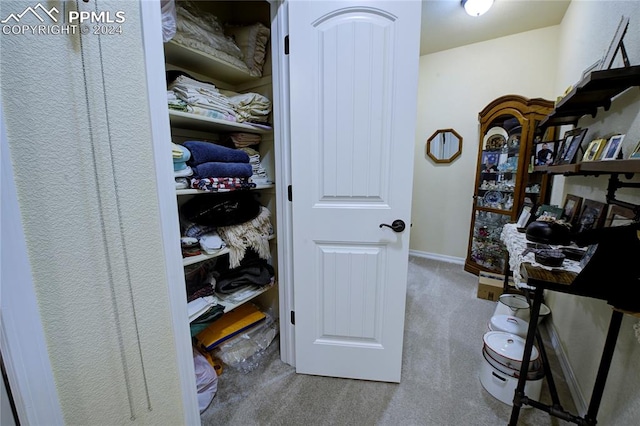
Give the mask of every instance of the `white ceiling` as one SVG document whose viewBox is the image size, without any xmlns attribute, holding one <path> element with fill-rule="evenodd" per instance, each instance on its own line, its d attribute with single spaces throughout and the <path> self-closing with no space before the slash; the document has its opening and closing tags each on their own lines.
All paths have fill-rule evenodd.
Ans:
<svg viewBox="0 0 640 426">
<path fill-rule="evenodd" d="M 490 10 L 485 14 L 479 17 L 474 17 L 467 15 L 462 6 L 460 0 L 422 0 L 421 56 L 426 54 L 527 31 L 560 24 L 571 0 L 496 0 Z"/>
</svg>

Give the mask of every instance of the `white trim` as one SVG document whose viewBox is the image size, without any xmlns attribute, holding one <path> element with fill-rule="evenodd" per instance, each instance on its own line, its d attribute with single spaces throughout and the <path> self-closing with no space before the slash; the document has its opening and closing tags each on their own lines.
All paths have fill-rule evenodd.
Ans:
<svg viewBox="0 0 640 426">
<path fill-rule="evenodd" d="M 451 256 L 434 253 L 415 250 L 409 250 L 409 255 L 428 259 L 437 260 L 455 264 L 464 265 L 464 258 L 462 258 Z"/>
<path fill-rule="evenodd" d="M 160 220 L 167 279 L 169 299 L 180 382 L 185 420 L 186 425 L 197 425 L 201 422 L 197 398 L 194 366 L 184 281 L 184 272 L 180 250 L 178 215 L 172 161 L 166 153 L 171 141 L 168 108 L 166 100 L 166 83 L 162 37 L 160 1 L 142 1 L 141 6 L 142 30 L 145 59 L 152 139 L 156 169 L 156 177 Z"/>
<path fill-rule="evenodd" d="M 24 425 L 63 425 L 64 421 L 49 357 L 31 272 L 18 201 L 5 126 L 1 98 L 0 100 L 0 206 L 0 265 L 0 346 L 12 394 L 20 422 Z"/>
<path fill-rule="evenodd" d="M 551 320 L 547 320 L 544 324 L 549 335 L 552 346 L 558 359 L 565 379 L 577 410 L 580 415 L 585 415 L 587 411 L 588 407 L 587 401 L 584 396 L 581 390 L 568 358 L 568 357 L 561 344 L 559 335 Z"/>
<path fill-rule="evenodd" d="M 287 189 L 291 182 L 290 134 L 289 117 L 289 57 L 284 54 L 284 38 L 288 33 L 288 4 L 278 1 L 271 1 L 271 34 L 273 90 L 273 104 L 275 149 L 277 162 L 277 194 L 276 205 L 278 234 L 278 266 L 280 333 L 280 344 L 281 360 L 295 367 L 295 329 L 290 320 L 290 312 L 294 310 L 294 296 L 292 254 L 292 203 L 288 201 Z"/>
</svg>

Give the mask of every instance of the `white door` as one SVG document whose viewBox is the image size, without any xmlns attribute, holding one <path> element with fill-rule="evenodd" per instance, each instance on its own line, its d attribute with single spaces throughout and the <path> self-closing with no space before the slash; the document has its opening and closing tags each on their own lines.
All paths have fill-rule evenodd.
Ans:
<svg viewBox="0 0 640 426">
<path fill-rule="evenodd" d="M 395 382 L 400 380 L 406 290 L 418 70 L 421 3 L 417 1 L 294 1 L 289 4 L 292 181 L 293 187 L 293 239 L 296 369 L 301 373 Z M 391 225 L 394 220 L 404 221 L 407 229 L 397 232 L 380 224 Z"/>
</svg>

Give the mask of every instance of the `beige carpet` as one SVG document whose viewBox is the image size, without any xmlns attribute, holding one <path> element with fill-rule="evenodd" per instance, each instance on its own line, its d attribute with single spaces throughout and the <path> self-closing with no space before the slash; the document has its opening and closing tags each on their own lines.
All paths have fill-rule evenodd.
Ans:
<svg viewBox="0 0 640 426">
<path fill-rule="evenodd" d="M 421 425 L 506 425 L 512 409 L 486 392 L 480 383 L 478 374 L 482 361 L 482 338 L 496 303 L 476 298 L 477 277 L 464 271 L 460 265 L 411 257 L 409 268 L 402 378 L 401 384 L 392 384 L 302 375 L 296 374 L 294 368 L 280 361 L 277 339 L 259 360 L 259 367 L 248 373 L 240 373 L 228 367 L 219 378 L 218 393 L 210 406 L 201 416 L 204 425 Z M 523 409 L 518 424 L 539 426 L 569 424 L 536 409 Z M 553 353 L 549 353 L 557 385 L 564 408 L 575 413 L 575 409 Z M 546 383 L 542 391 L 542 402 L 548 402 Z"/>
</svg>

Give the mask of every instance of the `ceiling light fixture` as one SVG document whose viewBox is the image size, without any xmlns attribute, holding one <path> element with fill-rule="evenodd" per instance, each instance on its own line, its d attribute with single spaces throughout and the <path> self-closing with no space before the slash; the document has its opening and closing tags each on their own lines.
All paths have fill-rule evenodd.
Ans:
<svg viewBox="0 0 640 426">
<path fill-rule="evenodd" d="M 482 15 L 488 11 L 491 7 L 494 1 L 495 0 L 461 0 L 461 3 L 467 13 L 471 16 L 478 16 Z"/>
</svg>

